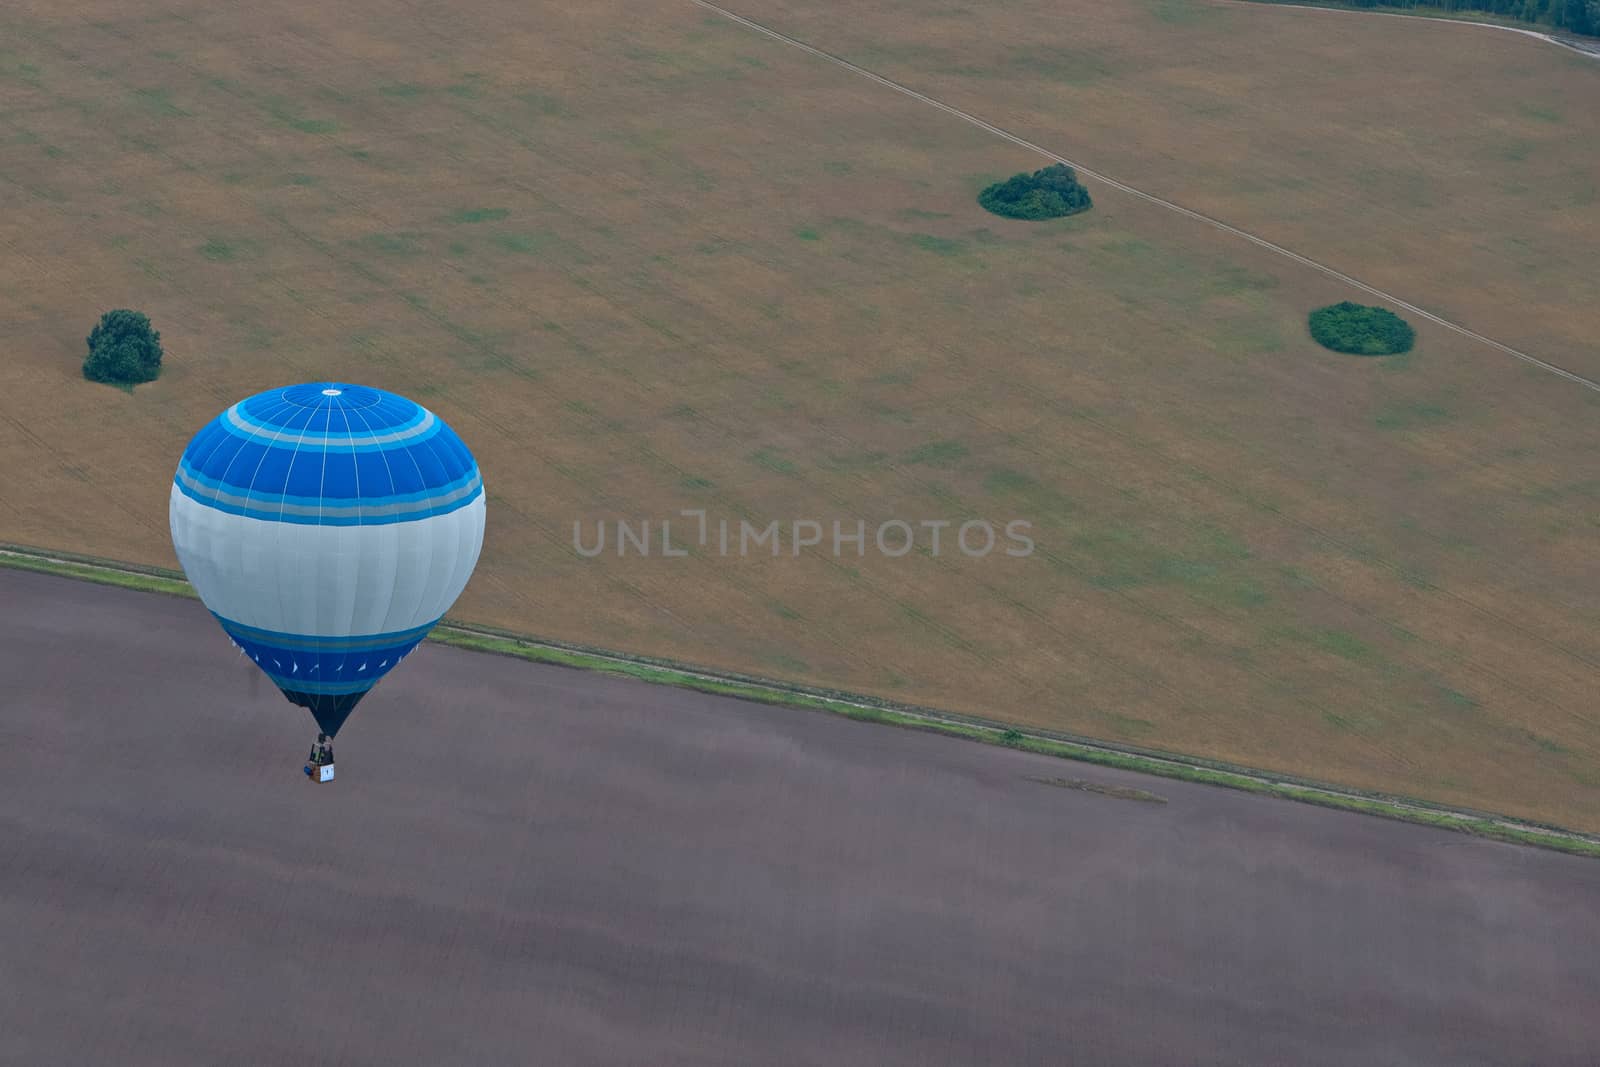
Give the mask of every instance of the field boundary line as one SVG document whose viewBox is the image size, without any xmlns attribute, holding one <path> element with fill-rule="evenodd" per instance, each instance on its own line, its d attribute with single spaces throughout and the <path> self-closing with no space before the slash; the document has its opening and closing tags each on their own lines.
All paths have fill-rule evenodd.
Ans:
<svg viewBox="0 0 1600 1067">
<path fill-rule="evenodd" d="M 837 56 L 706 0 L 690 0 L 694 4 L 767 37 L 803 51 L 941 111 L 1054 162 L 1070 166 L 1083 175 L 1136 198 L 1247 241 L 1259 247 L 1317 271 L 1466 338 L 1488 346 L 1514 358 L 1596 392 L 1600 392 L 1599 382 L 1541 359 L 1440 316 L 1316 260 L 1216 218 L 1167 200 L 1084 166 L 979 117 Z"/>
<path fill-rule="evenodd" d="M 601 648 L 445 618 L 426 640 L 472 651 L 513 656 L 535 662 L 611 674 L 763 704 L 829 712 L 857 720 L 928 731 L 1106 767 L 1232 789 L 1434 827 L 1491 839 L 1600 859 L 1600 836 L 1474 809 L 1442 805 L 1403 796 L 1373 792 L 1193 756 L 1114 743 L 1058 731 L 1024 727 L 996 719 Z M 193 599 L 198 598 L 180 571 L 0 542 L 0 566 Z"/>
<path fill-rule="evenodd" d="M 1355 14 L 1375 15 L 1421 21 L 1479 27 L 1513 33 L 1536 39 L 1593 59 L 1600 59 L 1600 38 L 1595 39 L 1593 47 L 1586 47 L 1581 39 L 1569 39 L 1555 33 L 1502 23 L 1462 17 L 1441 8 L 1436 15 L 1413 14 L 1402 11 L 1344 6 L 1332 0 L 1328 3 L 1299 3 L 1282 0 L 1211 0 L 1211 2 L 1235 6 L 1278 7 L 1290 9 Z"/>
</svg>

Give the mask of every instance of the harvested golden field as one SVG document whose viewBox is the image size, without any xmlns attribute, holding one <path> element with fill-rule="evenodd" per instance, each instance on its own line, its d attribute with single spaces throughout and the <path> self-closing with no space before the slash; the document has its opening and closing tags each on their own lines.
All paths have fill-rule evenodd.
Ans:
<svg viewBox="0 0 1600 1067">
<path fill-rule="evenodd" d="M 1096 183 L 1093 212 L 1042 225 L 987 216 L 973 200 L 986 182 L 1043 161 L 969 124 L 679 0 L 578 5 L 479 0 L 442 9 L 360 0 L 338 5 L 68 2 L 39 0 L 0 12 L 0 155 L 6 359 L 0 362 L 0 539 L 168 565 L 167 486 L 181 447 L 202 422 L 237 397 L 294 379 L 354 379 L 412 395 L 450 420 L 478 453 L 491 493 L 486 555 L 456 614 L 482 623 L 931 704 L 1595 829 L 1600 828 L 1600 630 L 1598 394 L 1421 321 L 1415 352 L 1382 361 L 1333 356 L 1306 336 L 1307 310 L 1360 294 L 1318 272 Z M 1189 160 L 1178 145 L 1136 153 L 1144 134 L 1062 109 L 1052 130 L 1018 130 L 1128 180 L 1236 221 L 1558 362 L 1576 363 L 1587 276 L 1484 275 L 1481 296 L 1449 291 L 1470 209 L 1380 207 L 1370 241 L 1344 185 L 1359 138 L 1306 158 L 1271 131 L 1315 120 L 1250 92 L 1230 120 L 1245 154 Z M 573 522 L 661 520 L 696 507 L 737 524 L 1029 519 L 1037 551 L 1024 558 L 943 551 L 835 556 L 828 546 L 738 558 L 674 533 L 691 554 L 586 558 L 574 547 Z M 1134 8 L 1115 17 L 1083 4 L 1082 26 L 1240 47 L 1242 69 L 1290 82 L 1306 58 L 1271 53 L 1292 11 L 1229 11 L 1224 34 L 1204 8 Z M 122 305 L 149 312 L 169 351 L 162 379 L 127 393 L 81 380 L 83 338 L 101 310 Z M 1373 79 L 1394 78 L 1395 27 L 1345 20 L 1346 79 L 1369 37 Z M 1029 89 L 1004 72 L 962 80 L 963 107 L 997 119 Z M 1537 216 L 1525 237 L 1575 266 L 1594 262 L 1599 238 Z M 768 4 L 790 32 L 867 34 L 872 8 L 835 25 Z M 1555 53 L 1528 52 L 1529 78 L 1600 80 Z M 1170 121 L 1130 64 L 1122 115 Z M 1418 142 L 1441 135 L 1437 118 L 1401 113 Z M 1415 35 L 1412 62 L 1440 61 L 1428 35 Z M 1394 146 L 1379 137 L 1366 165 L 1382 170 Z M 1547 316 L 1512 290 L 1525 285 L 1560 314 Z"/>
<path fill-rule="evenodd" d="M 1600 376 L 1600 61 L 1525 36 L 1463 23 L 1203 0 L 1008 0 L 972 5 L 739 0 L 739 13 L 963 109 L 1100 172 L 1273 240 L 1468 327 L 1591 378 Z"/>
</svg>

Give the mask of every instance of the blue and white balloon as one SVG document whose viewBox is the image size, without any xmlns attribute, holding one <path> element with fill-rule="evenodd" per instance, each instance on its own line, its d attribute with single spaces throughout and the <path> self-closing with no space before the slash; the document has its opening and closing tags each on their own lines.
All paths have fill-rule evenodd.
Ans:
<svg viewBox="0 0 1600 1067">
<path fill-rule="evenodd" d="M 356 384 L 312 383 L 271 390 L 234 404 L 198 433 L 183 454 L 171 489 L 170 522 L 174 547 L 187 578 L 228 635 L 292 701 L 310 710 L 329 737 L 336 733 L 360 699 L 422 640 L 462 593 L 481 551 L 485 520 L 484 485 L 475 459 L 454 432 L 432 412 L 401 396 Z"/>
</svg>

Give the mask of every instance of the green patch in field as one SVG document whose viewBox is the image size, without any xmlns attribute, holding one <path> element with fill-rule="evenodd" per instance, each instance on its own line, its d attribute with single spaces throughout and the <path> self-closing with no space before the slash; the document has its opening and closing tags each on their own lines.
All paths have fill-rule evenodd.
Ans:
<svg viewBox="0 0 1600 1067">
<path fill-rule="evenodd" d="M 815 229 L 808 227 L 798 227 L 793 232 L 795 237 L 804 241 L 821 241 L 821 234 Z"/>
<path fill-rule="evenodd" d="M 1570 749 L 1552 739 L 1534 733 L 1530 731 L 1524 731 L 1525 738 L 1542 751 L 1548 753 L 1562 755 L 1570 754 Z"/>
<path fill-rule="evenodd" d="M 422 235 L 409 232 L 393 232 L 368 234 L 352 242 L 356 247 L 368 252 L 388 256 L 415 256 L 423 251 Z"/>
<path fill-rule="evenodd" d="M 258 324 L 249 324 L 245 330 L 245 343 L 251 350 L 262 351 L 272 348 L 275 341 L 275 336 L 274 332 L 265 327 Z"/>
<path fill-rule="evenodd" d="M 10 53 L 0 53 L 0 79 L 16 81 L 33 88 L 42 87 L 41 69 L 37 64 L 15 60 Z"/>
<path fill-rule="evenodd" d="M 991 493 L 1026 492 L 1034 490 L 1038 484 L 1036 480 L 1027 474 L 1007 468 L 995 468 L 986 475 L 984 485 L 986 490 Z"/>
<path fill-rule="evenodd" d="M 965 242 L 955 239 L 919 233 L 910 235 L 909 240 L 915 247 L 943 256 L 958 256 L 966 250 Z"/>
<path fill-rule="evenodd" d="M 1014 75 L 1034 77 L 1073 86 L 1088 86 L 1110 77 L 1118 68 L 1103 50 L 1060 46 L 1024 46 L 1010 50 L 1005 65 Z"/>
<path fill-rule="evenodd" d="M 406 82 L 384 85 L 379 87 L 378 92 L 384 96 L 405 99 L 410 99 L 422 96 L 428 91 L 425 86 L 415 83 Z"/>
<path fill-rule="evenodd" d="M 780 602 L 771 602 L 768 606 L 773 613 L 780 618 L 791 621 L 798 620 L 802 618 L 801 614 L 797 611 Z"/>
<path fill-rule="evenodd" d="M 517 99 L 526 104 L 533 110 L 539 114 L 552 117 L 567 117 L 570 113 L 565 103 L 559 96 L 547 92 L 531 91 L 518 94 Z"/>
<path fill-rule="evenodd" d="M 810 665 L 803 660 L 784 653 L 769 653 L 764 659 L 780 670 L 793 675 L 805 675 L 810 673 Z"/>
<path fill-rule="evenodd" d="M 791 413 L 797 410 L 800 406 L 799 402 L 786 396 L 779 389 L 770 388 L 762 391 L 760 395 L 760 406 L 774 408 L 785 413 Z"/>
<path fill-rule="evenodd" d="M 448 217 L 448 221 L 457 224 L 469 224 L 500 220 L 509 216 L 510 210 L 502 208 L 469 208 L 456 211 Z"/>
<path fill-rule="evenodd" d="M 1160 578 L 1182 582 L 1204 582 L 1216 578 L 1220 569 L 1214 564 L 1196 560 L 1174 557 L 1160 562 L 1157 566 L 1157 573 Z"/>
<path fill-rule="evenodd" d="M 1431 590 L 1435 587 L 1427 572 L 1414 566 L 1402 566 L 1397 569 L 1402 582 L 1413 588 L 1424 590 Z"/>
<path fill-rule="evenodd" d="M 1241 267 L 1225 267 L 1216 274 L 1218 291 L 1225 295 L 1234 295 L 1242 293 L 1267 291 L 1278 287 L 1280 283 L 1279 278 L 1273 274 Z"/>
<path fill-rule="evenodd" d="M 1374 650 L 1354 635 L 1344 631 L 1335 629 L 1320 629 L 1311 634 L 1312 642 L 1317 647 L 1341 658 L 1354 662 L 1368 662 L 1374 658 Z"/>
<path fill-rule="evenodd" d="M 876 227 L 861 219 L 845 216 L 831 216 L 825 220 L 827 227 L 849 235 L 858 236 L 864 236 L 873 232 Z"/>
<path fill-rule="evenodd" d="M 1139 530 L 1119 524 L 1112 523 L 1095 529 L 1081 531 L 1073 535 L 1070 541 L 1071 546 L 1086 558 L 1083 565 L 1089 572 L 1088 581 L 1097 588 L 1112 590 L 1129 588 L 1145 584 L 1158 572 L 1161 555 L 1159 549 L 1149 544 Z"/>
<path fill-rule="evenodd" d="M 1462 712 L 1475 710 L 1480 706 L 1480 702 L 1474 698 L 1457 690 L 1442 685 L 1437 687 L 1437 691 L 1440 701 L 1449 709 Z"/>
<path fill-rule="evenodd" d="M 1207 525 L 1199 528 L 1195 535 L 1195 543 L 1200 551 L 1213 558 L 1231 561 L 1242 561 L 1252 558 L 1253 554 L 1247 545 L 1227 530 Z"/>
<path fill-rule="evenodd" d="M 819 465 L 822 469 L 830 471 L 850 471 L 877 468 L 882 466 L 885 460 L 889 458 L 887 453 L 881 451 L 860 450 L 851 452 L 828 454 Z"/>
<path fill-rule="evenodd" d="M 1427 401 L 1394 402 L 1381 410 L 1374 418 L 1374 424 L 1377 428 L 1387 430 L 1409 430 L 1439 424 L 1451 418 L 1453 412 L 1440 404 Z"/>
<path fill-rule="evenodd" d="M 1265 355 L 1283 351 L 1288 346 L 1278 320 L 1271 315 L 1252 312 L 1242 315 L 1225 316 L 1217 323 L 1217 339 L 1213 346 L 1225 355 Z"/>
<path fill-rule="evenodd" d="M 1392 355 L 1381 360 L 1378 365 L 1380 372 L 1386 375 L 1392 375 L 1407 372 L 1413 369 L 1416 352 L 1414 348 L 1405 352 Z"/>
<path fill-rule="evenodd" d="M 309 186 L 317 183 L 318 179 L 312 175 L 301 173 L 294 173 L 286 176 L 286 183 L 293 186 L 302 187 Z"/>
<path fill-rule="evenodd" d="M 1538 121 L 1553 124 L 1560 124 L 1563 120 L 1563 107 L 1558 104 L 1534 104 L 1519 102 L 1516 106 L 1519 113 L 1525 117 Z"/>
<path fill-rule="evenodd" d="M 926 465 L 938 467 L 947 467 L 964 458 L 970 453 L 968 447 L 959 441 L 947 440 L 940 440 L 927 443 L 905 454 L 903 461 L 909 464 Z"/>
<path fill-rule="evenodd" d="M 1148 720 L 1111 711 L 1099 711 L 1094 713 L 1094 717 L 1108 724 L 1116 736 L 1131 738 L 1145 736 L 1153 733 L 1156 729 L 1156 724 Z"/>
<path fill-rule="evenodd" d="M 212 237 L 197 249 L 203 257 L 213 262 L 230 262 L 254 256 L 258 253 L 259 247 L 255 241 L 243 239 L 225 239 Z"/>
<path fill-rule="evenodd" d="M 1100 250 L 1117 256 L 1138 257 L 1148 256 L 1155 251 L 1155 246 L 1141 238 L 1131 237 L 1115 237 L 1100 241 L 1098 246 Z"/>
<path fill-rule="evenodd" d="M 1178 97 L 1177 103 L 1189 114 L 1206 119 L 1218 119 L 1236 114 L 1239 110 L 1237 105 L 1212 97 L 1202 97 L 1187 90 Z M 1304 179 L 1298 179 L 1303 185 Z"/>
<path fill-rule="evenodd" d="M 909 221 L 930 220 L 944 219 L 952 217 L 949 213 L 928 211 L 916 208 L 907 208 L 898 213 L 900 217 Z"/>
<path fill-rule="evenodd" d="M 876 400 L 868 399 L 863 402 L 863 409 L 870 415 L 906 424 L 911 424 L 916 420 L 912 414 L 904 410 Z"/>
<path fill-rule="evenodd" d="M 1512 162 L 1521 162 L 1526 160 L 1531 153 L 1533 145 L 1524 139 L 1514 139 L 1499 146 L 1494 153 L 1501 159 Z"/>
<path fill-rule="evenodd" d="M 466 99 L 478 99 L 484 95 L 484 75 L 476 72 L 470 72 L 463 75 L 461 80 L 445 87 L 445 91 L 451 95 Z"/>
<path fill-rule="evenodd" d="M 822 167 L 825 172 L 835 175 L 842 175 L 850 173 L 853 169 L 852 164 L 846 161 L 839 161 L 827 161 L 822 164 Z"/>
<path fill-rule="evenodd" d="M 177 106 L 172 100 L 171 89 L 163 88 L 135 89 L 132 94 L 136 102 L 148 112 L 165 117 L 190 117 L 191 113 Z"/>
<path fill-rule="evenodd" d="M 690 490 L 704 490 L 714 488 L 716 483 L 703 477 L 691 475 L 684 475 L 680 480 L 679 484 L 682 488 Z"/>
<path fill-rule="evenodd" d="M 1146 578 L 1141 574 L 1131 570 L 1119 567 L 1111 567 L 1088 576 L 1089 584 L 1097 589 L 1113 592 L 1137 587 L 1146 583 Z"/>
<path fill-rule="evenodd" d="M 1222 603 L 1240 609 L 1253 609 L 1264 605 L 1271 599 L 1270 595 L 1261 585 L 1247 578 L 1236 577 L 1207 584 L 1196 592 L 1204 599 Z"/>
<path fill-rule="evenodd" d="M 549 259 L 559 258 L 568 263 L 579 264 L 587 262 L 587 257 L 575 245 L 547 229 L 529 232 L 498 232 L 492 239 L 494 244 L 505 251 L 521 255 L 536 255 Z"/>
<path fill-rule="evenodd" d="M 1219 7 L 1194 0 L 1145 0 L 1144 5 L 1145 10 L 1158 21 L 1170 25 L 1189 25 L 1219 19 L 1224 13 Z"/>
<path fill-rule="evenodd" d="M 795 464 L 779 454 L 779 450 L 771 448 L 764 448 L 751 453 L 747 458 L 761 468 L 780 474 L 789 475 L 796 473 L 797 469 Z"/>
<path fill-rule="evenodd" d="M 337 122 L 331 119 L 306 117 L 298 109 L 281 100 L 268 101 L 268 112 L 277 122 L 303 133 L 318 135 L 335 133 L 338 128 Z"/>
<path fill-rule="evenodd" d="M 1572 183 L 1572 190 L 1568 202 L 1574 207 L 1588 207 L 1600 199 L 1600 182 L 1596 181 L 1594 173 L 1586 168 L 1576 168 L 1570 174 L 1569 179 Z"/>
</svg>

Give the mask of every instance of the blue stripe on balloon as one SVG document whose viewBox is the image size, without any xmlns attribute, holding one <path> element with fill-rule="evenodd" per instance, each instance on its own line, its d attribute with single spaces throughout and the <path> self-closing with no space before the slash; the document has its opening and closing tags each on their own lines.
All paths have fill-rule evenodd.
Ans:
<svg viewBox="0 0 1600 1067">
<path fill-rule="evenodd" d="M 475 468 L 451 483 L 410 493 L 361 495 L 353 493 L 342 495 L 334 490 L 345 487 L 331 480 L 321 495 L 270 494 L 273 505 L 281 503 L 296 507 L 353 508 L 359 506 L 365 508 L 385 507 L 400 504 L 428 504 L 470 485 L 480 477 Z M 180 462 L 178 481 L 192 491 L 191 495 L 204 502 L 205 494 L 246 495 L 268 495 L 209 476 L 185 459 Z M 350 478 L 347 482 L 352 490 L 356 483 Z"/>
<path fill-rule="evenodd" d="M 241 440 L 237 448 L 218 448 L 207 454 L 185 454 L 191 469 L 237 489 L 267 495 L 356 497 L 369 495 L 396 496 L 438 489 L 471 472 L 473 464 L 461 462 L 462 453 L 440 437 L 419 447 L 352 454 L 347 450 L 333 448 L 296 450 Z"/>
<path fill-rule="evenodd" d="M 334 695 L 363 692 L 375 685 L 421 642 L 420 636 L 398 644 L 357 651 L 343 650 L 319 652 L 276 645 L 233 632 L 225 622 L 224 627 L 237 645 L 282 689 L 303 692 Z"/>
<path fill-rule="evenodd" d="M 402 447 L 427 440 L 440 431 L 442 422 L 420 407 L 414 419 L 395 427 L 368 427 L 355 411 L 350 419 L 335 418 L 340 409 L 312 413 L 310 418 L 286 425 L 267 422 L 252 417 L 236 405 L 221 417 L 223 426 L 235 436 L 289 448 L 336 448 L 361 451 L 378 451 Z"/>
<path fill-rule="evenodd" d="M 320 652 L 346 651 L 350 652 L 379 650 L 400 645 L 413 644 L 425 637 L 437 624 L 438 620 L 408 630 L 373 634 L 354 634 L 346 636 L 324 636 L 289 634 L 246 625 L 212 612 L 214 616 L 226 632 L 237 640 L 249 640 L 281 649 Z"/>
<path fill-rule="evenodd" d="M 480 481 L 465 495 L 442 504 L 419 506 L 390 514 L 374 515 L 298 514 L 286 511 L 280 498 L 259 495 L 249 506 L 218 501 L 214 496 L 204 495 L 191 489 L 180 480 L 175 480 L 175 484 L 184 495 L 207 507 L 223 513 L 272 522 L 300 525 L 338 527 L 355 526 L 379 526 L 413 522 L 453 512 L 469 505 L 483 495 L 483 487 Z"/>
</svg>

